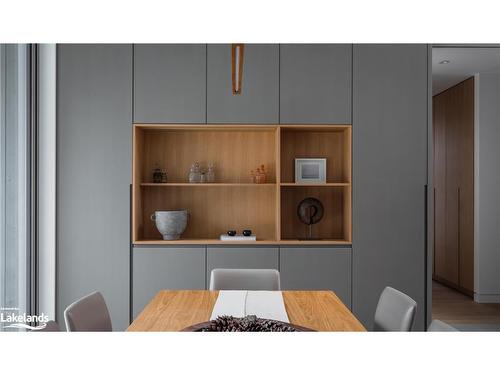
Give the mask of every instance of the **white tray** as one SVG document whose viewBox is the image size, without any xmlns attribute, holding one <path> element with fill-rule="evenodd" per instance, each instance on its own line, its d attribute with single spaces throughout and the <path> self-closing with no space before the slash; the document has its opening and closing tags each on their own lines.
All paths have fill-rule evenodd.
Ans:
<svg viewBox="0 0 500 375">
<path fill-rule="evenodd" d="M 256 237 L 255 235 L 247 236 L 240 235 L 230 236 L 225 234 L 221 234 L 220 236 L 220 240 L 223 241 L 256 241 Z"/>
</svg>

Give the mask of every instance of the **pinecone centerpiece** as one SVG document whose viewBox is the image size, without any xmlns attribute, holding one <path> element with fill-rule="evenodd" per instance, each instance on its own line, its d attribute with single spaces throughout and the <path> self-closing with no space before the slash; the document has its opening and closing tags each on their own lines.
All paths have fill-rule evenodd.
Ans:
<svg viewBox="0 0 500 375">
<path fill-rule="evenodd" d="M 313 331 L 310 329 L 279 321 L 267 319 L 258 318 L 254 315 L 250 315 L 242 318 L 224 315 L 217 317 L 217 319 L 195 325 L 184 329 L 183 331 L 200 332 L 288 332 Z"/>
<path fill-rule="evenodd" d="M 296 329 L 282 322 L 271 320 L 258 318 L 254 315 L 250 315 L 242 318 L 237 318 L 232 316 L 222 315 L 211 321 L 208 327 L 201 329 L 202 332 L 296 332 Z"/>
</svg>

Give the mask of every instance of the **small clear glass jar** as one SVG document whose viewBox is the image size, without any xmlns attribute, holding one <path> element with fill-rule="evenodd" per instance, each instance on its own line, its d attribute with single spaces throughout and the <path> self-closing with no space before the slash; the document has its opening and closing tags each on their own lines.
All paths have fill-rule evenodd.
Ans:
<svg viewBox="0 0 500 375">
<path fill-rule="evenodd" d="M 201 179 L 201 177 L 200 166 L 198 162 L 195 162 L 191 167 L 188 179 L 190 183 L 199 183 Z"/>
<path fill-rule="evenodd" d="M 212 162 L 208 165 L 208 169 L 206 175 L 206 182 L 210 183 L 214 183 L 215 181 L 215 166 Z"/>
</svg>

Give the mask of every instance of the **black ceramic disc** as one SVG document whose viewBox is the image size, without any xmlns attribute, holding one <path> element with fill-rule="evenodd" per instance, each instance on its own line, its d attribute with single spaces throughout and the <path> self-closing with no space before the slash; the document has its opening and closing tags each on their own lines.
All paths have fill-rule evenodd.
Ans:
<svg viewBox="0 0 500 375">
<path fill-rule="evenodd" d="M 315 198 L 309 197 L 300 202 L 297 208 L 297 214 L 299 218 L 304 224 L 309 225 L 319 222 L 322 218 L 324 214 L 324 208 L 322 202 Z"/>
</svg>

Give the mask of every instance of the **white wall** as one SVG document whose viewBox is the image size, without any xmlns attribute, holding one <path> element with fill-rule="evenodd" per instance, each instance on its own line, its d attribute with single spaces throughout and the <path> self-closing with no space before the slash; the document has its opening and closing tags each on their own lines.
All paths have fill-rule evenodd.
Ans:
<svg viewBox="0 0 500 375">
<path fill-rule="evenodd" d="M 56 313 L 56 204 L 56 44 L 44 44 L 39 46 L 39 110 L 38 179 L 38 208 L 39 236 L 38 240 L 39 262 L 39 311 L 45 313 L 51 320 L 55 319 Z"/>
<path fill-rule="evenodd" d="M 481 74 L 476 75 L 475 134 L 475 297 L 476 302 L 500 302 L 500 170 L 500 74 Z"/>
</svg>

